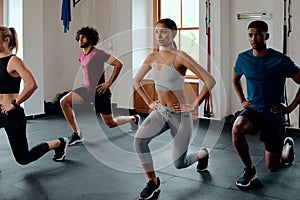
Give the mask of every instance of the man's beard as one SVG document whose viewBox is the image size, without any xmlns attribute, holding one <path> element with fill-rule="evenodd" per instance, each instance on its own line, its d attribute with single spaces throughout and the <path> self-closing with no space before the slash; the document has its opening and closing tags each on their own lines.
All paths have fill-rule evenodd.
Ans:
<svg viewBox="0 0 300 200">
<path fill-rule="evenodd" d="M 85 48 L 89 47 L 90 43 L 91 42 L 87 42 L 84 44 L 80 45 L 80 48 Z"/>
<path fill-rule="evenodd" d="M 266 49 L 266 45 L 259 45 L 253 48 L 253 49 L 257 51 L 261 51 Z"/>
<path fill-rule="evenodd" d="M 265 47 L 261 46 L 259 47 L 252 48 L 255 49 L 253 50 L 260 51 L 266 49 Z"/>
</svg>

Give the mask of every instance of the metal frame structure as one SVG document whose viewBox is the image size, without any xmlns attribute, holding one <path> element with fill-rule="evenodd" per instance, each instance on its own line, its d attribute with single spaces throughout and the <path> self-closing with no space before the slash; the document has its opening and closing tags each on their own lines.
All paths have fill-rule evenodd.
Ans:
<svg viewBox="0 0 300 200">
<path fill-rule="evenodd" d="M 207 71 L 210 72 L 211 72 L 211 28 L 210 24 L 211 20 L 211 4 L 210 0 L 206 0 L 206 19 L 205 17 L 206 25 L 207 44 Z M 212 117 L 213 115 L 213 108 L 212 97 L 210 93 L 205 99 L 204 106 L 204 116 L 207 117 Z"/>
</svg>

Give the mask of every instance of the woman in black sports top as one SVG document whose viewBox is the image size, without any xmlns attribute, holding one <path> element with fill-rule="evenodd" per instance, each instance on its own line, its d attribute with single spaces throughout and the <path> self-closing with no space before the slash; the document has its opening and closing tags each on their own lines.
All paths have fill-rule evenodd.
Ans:
<svg viewBox="0 0 300 200">
<path fill-rule="evenodd" d="M 26 117 L 23 108 L 19 105 L 28 99 L 38 87 L 36 82 L 32 74 L 21 59 L 15 55 L 18 50 L 18 41 L 16 32 L 14 28 L 9 28 L 4 26 L 0 26 L 0 106 L 1 110 L 0 117 L 0 128 L 5 128 L 13 154 L 17 162 L 22 165 L 26 165 L 38 159 L 50 150 L 54 149 L 55 153 L 53 160 L 56 161 L 64 160 L 67 144 L 67 138 L 61 138 L 51 141 L 44 142 L 37 145 L 29 150 L 26 134 Z M 22 79 L 24 83 L 24 87 L 20 92 L 20 82 Z M 14 49 L 15 54 L 11 54 Z"/>
</svg>

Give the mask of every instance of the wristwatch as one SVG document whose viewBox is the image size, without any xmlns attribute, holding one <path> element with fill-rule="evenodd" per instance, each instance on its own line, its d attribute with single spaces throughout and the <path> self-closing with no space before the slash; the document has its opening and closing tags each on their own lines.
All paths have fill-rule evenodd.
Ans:
<svg viewBox="0 0 300 200">
<path fill-rule="evenodd" d="M 16 99 L 12 99 L 11 104 L 16 108 L 20 105 L 16 104 Z"/>
</svg>

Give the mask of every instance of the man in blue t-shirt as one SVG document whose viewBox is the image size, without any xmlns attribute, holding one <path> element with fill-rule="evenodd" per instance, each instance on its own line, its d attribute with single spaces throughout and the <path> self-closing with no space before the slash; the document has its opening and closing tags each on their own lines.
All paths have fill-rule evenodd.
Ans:
<svg viewBox="0 0 300 200">
<path fill-rule="evenodd" d="M 245 166 L 244 173 L 236 182 L 236 186 L 248 187 L 252 181 L 256 179 L 256 170 L 252 163 L 249 151 L 249 147 L 244 134 L 257 134 L 260 130 L 260 140 L 265 143 L 265 154 L 266 164 L 270 171 L 276 171 L 284 164 L 292 164 L 294 161 L 294 142 L 292 138 L 288 137 L 284 138 L 285 132 L 284 124 L 285 118 L 285 114 L 292 112 L 300 102 L 300 92 L 298 92 L 295 98 L 289 106 L 283 105 L 284 101 L 284 86 L 287 78 L 292 78 L 296 83 L 300 84 L 300 70 L 290 58 L 284 54 L 266 46 L 266 42 L 269 38 L 268 27 L 267 23 L 263 21 L 252 21 L 248 27 L 248 36 L 252 49 L 246 51 L 239 54 L 234 67 L 233 80 L 234 88 L 244 109 L 239 115 L 235 121 L 232 130 L 232 138 L 233 144 L 241 160 Z M 247 98 L 245 97 L 242 86 L 240 81 L 242 76 L 246 76 Z"/>
</svg>

